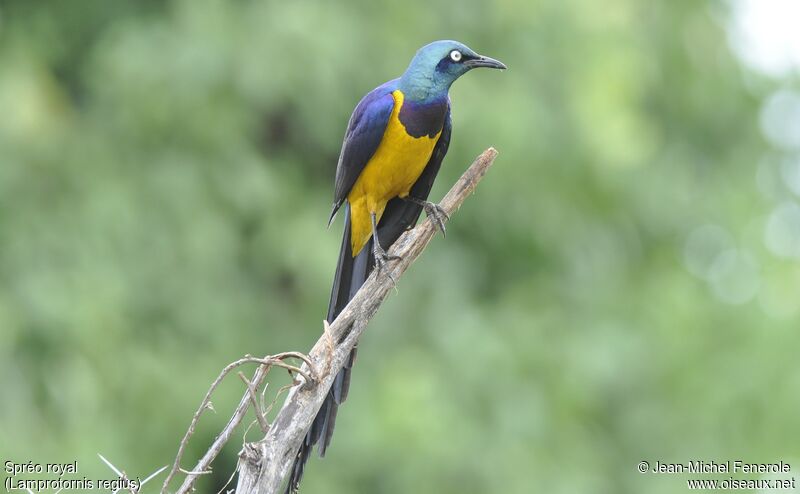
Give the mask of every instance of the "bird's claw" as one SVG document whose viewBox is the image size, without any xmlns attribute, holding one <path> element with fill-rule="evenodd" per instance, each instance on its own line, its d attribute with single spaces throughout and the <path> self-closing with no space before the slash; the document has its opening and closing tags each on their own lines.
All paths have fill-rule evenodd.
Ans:
<svg viewBox="0 0 800 494">
<path fill-rule="evenodd" d="M 374 258 L 376 267 L 379 272 L 384 270 L 384 268 L 388 268 L 388 261 L 399 260 L 403 259 L 400 256 L 387 254 L 385 250 L 380 246 L 378 242 L 374 242 L 373 251 Z M 395 284 L 395 279 L 389 270 L 387 269 L 386 273 L 392 281 Z"/>
<path fill-rule="evenodd" d="M 426 201 L 423 205 L 426 214 L 432 221 L 435 227 L 446 237 L 446 233 L 445 222 L 450 220 L 450 218 L 446 211 L 438 204 Z"/>
<path fill-rule="evenodd" d="M 420 206 L 425 210 L 426 214 L 431 220 L 435 228 L 441 231 L 442 235 L 446 236 L 445 222 L 450 219 L 448 214 L 440 205 L 429 201 L 414 197 L 409 195 L 406 200 Z"/>
</svg>

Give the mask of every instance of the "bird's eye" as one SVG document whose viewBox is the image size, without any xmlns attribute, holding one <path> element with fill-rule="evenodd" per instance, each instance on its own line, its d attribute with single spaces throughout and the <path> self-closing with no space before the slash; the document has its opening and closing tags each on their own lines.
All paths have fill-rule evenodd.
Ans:
<svg viewBox="0 0 800 494">
<path fill-rule="evenodd" d="M 462 53 L 458 50 L 452 50 L 449 55 L 451 59 L 455 62 L 459 62 L 462 58 Z"/>
</svg>

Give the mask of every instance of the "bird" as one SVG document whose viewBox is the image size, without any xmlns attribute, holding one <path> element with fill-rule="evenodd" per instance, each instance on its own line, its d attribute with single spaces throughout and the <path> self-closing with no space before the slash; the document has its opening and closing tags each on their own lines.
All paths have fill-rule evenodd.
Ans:
<svg viewBox="0 0 800 494">
<path fill-rule="evenodd" d="M 451 127 L 449 89 L 454 81 L 474 68 L 507 69 L 499 60 L 480 55 L 461 42 L 439 39 L 419 49 L 402 75 L 379 86 L 364 96 L 354 109 L 348 123 L 335 174 L 333 207 L 328 222 L 328 227 L 344 205 L 344 231 L 326 319 L 332 322 L 375 269 L 381 270 L 396 257 L 388 255 L 386 251 L 404 231 L 414 226 L 423 210 L 444 236 L 447 216 L 442 208 L 427 199 L 450 143 Z M 357 350 L 356 346 L 335 378 L 293 462 L 286 488 L 286 494 L 297 492 L 308 459 L 314 446 L 318 444 L 320 457 L 324 457 L 330 443 L 339 407 L 346 398 L 349 390 L 351 373 Z"/>
</svg>

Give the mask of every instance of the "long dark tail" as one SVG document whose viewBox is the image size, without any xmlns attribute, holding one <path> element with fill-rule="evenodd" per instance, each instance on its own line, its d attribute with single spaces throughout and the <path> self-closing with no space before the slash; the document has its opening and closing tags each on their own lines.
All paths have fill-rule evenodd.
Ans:
<svg viewBox="0 0 800 494">
<path fill-rule="evenodd" d="M 297 491 L 305 466 L 314 446 L 319 443 L 319 455 L 324 456 L 332 437 L 339 405 L 346 399 L 348 393 L 352 368 L 356 355 L 357 346 L 351 353 L 343 368 L 338 373 L 299 450 L 292 467 L 286 492 L 289 494 Z M 345 227 L 328 310 L 327 321 L 332 322 L 358 291 L 374 268 L 373 244 L 374 238 L 370 239 L 357 256 L 353 258 L 350 240 L 351 225 L 349 205 L 345 205 Z M 378 236 L 382 247 L 388 249 L 404 231 L 416 223 L 422 208 L 415 204 L 399 199 L 394 199 L 388 203 L 378 227 Z"/>
</svg>

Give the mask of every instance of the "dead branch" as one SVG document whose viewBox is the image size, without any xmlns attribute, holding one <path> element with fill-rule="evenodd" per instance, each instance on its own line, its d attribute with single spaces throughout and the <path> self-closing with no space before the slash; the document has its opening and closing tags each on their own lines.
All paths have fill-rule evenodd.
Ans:
<svg viewBox="0 0 800 494">
<path fill-rule="evenodd" d="M 400 277 L 417 258 L 429 243 L 435 232 L 433 222 L 429 218 L 413 229 L 403 234 L 390 249 L 389 254 L 399 256 L 399 261 L 389 263 L 387 269 L 373 272 L 361 288 L 336 319 L 329 326 L 325 322 L 323 335 L 314 345 L 302 369 L 317 369 L 315 381 L 310 381 L 307 375 L 300 373 L 308 385 L 295 386 L 288 395 L 283 406 L 263 439 L 253 443 L 246 443 L 240 453 L 239 476 L 236 492 L 240 494 L 273 494 L 278 492 L 303 439 L 331 386 L 337 372 L 342 366 L 370 320 Z M 446 195 L 440 204 L 449 217 L 453 214 L 473 191 L 495 159 L 497 151 L 491 148 L 480 154 Z M 246 393 L 241 402 L 246 406 L 249 401 L 250 393 Z"/>
</svg>

